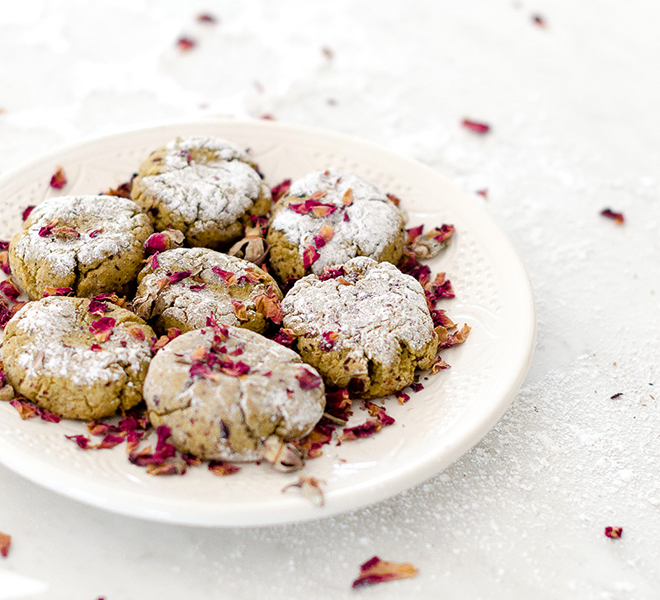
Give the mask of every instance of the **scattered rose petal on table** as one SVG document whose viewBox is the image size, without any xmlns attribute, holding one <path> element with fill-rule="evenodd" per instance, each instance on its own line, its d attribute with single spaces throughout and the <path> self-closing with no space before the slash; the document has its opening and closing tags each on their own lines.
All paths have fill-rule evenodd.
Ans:
<svg viewBox="0 0 660 600">
<path fill-rule="evenodd" d="M 625 221 L 624 217 L 622 213 L 614 212 L 611 208 L 607 208 L 602 210 L 600 214 L 605 217 L 614 220 L 618 225 L 622 225 Z"/>
<path fill-rule="evenodd" d="M 480 122 L 465 118 L 462 122 L 463 127 L 478 134 L 482 135 L 488 133 L 491 129 L 491 127 L 488 123 Z"/>
<path fill-rule="evenodd" d="M 7 557 L 8 555 L 11 544 L 11 536 L 0 531 L 0 556 Z"/>
<path fill-rule="evenodd" d="M 604 533 L 606 537 L 613 539 L 617 539 L 622 537 L 623 529 L 622 527 L 613 527 L 609 526 L 605 528 Z"/>
<path fill-rule="evenodd" d="M 395 580 L 410 578 L 416 575 L 419 570 L 410 563 L 398 563 L 381 560 L 377 555 L 370 559 L 360 566 L 360 576 L 353 582 L 352 587 L 355 588 L 363 585 L 379 583 Z"/>
</svg>

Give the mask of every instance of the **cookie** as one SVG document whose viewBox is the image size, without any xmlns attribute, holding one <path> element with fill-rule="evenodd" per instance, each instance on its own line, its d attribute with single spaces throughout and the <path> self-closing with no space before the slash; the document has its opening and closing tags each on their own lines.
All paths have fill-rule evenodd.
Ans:
<svg viewBox="0 0 660 600">
<path fill-rule="evenodd" d="M 53 296 L 26 305 L 10 320 L 5 329 L 2 355 L 6 376 L 16 390 L 40 406 L 64 418 L 92 420 L 112 415 L 119 410 L 125 411 L 142 401 L 142 386 L 151 358 L 150 345 L 155 334 L 151 328 L 132 312 L 105 301 Z"/>
<path fill-rule="evenodd" d="M 325 404 L 324 386 L 320 377 L 313 368 L 303 364 L 296 353 L 254 332 L 242 328 L 217 326 L 189 332 L 176 338 L 154 357 L 145 382 L 144 395 L 152 424 L 156 427 L 163 425 L 170 427 L 172 442 L 179 450 L 205 459 L 238 461 L 277 460 L 276 454 L 286 443 L 308 434 L 323 415 Z"/>
<path fill-rule="evenodd" d="M 365 257 L 358 257 L 322 276 L 310 275 L 296 282 L 282 303 L 284 327 L 289 329 L 296 338 L 296 346 L 304 361 L 319 370 L 327 385 L 351 389 L 358 397 L 369 398 L 380 397 L 402 389 L 413 382 L 415 369 L 430 369 L 436 354 L 438 341 L 423 289 L 417 281 L 386 262 L 380 263 Z"/>
<path fill-rule="evenodd" d="M 148 262 L 138 277 L 139 286 L 133 305 L 137 314 L 152 323 L 157 332 L 163 333 L 173 326 L 184 332 L 205 327 L 209 315 L 213 314 L 219 323 L 244 327 L 260 333 L 265 331 L 269 324 L 269 316 L 279 322 L 281 293 L 274 279 L 255 265 L 247 261 L 205 248 L 179 249 L 162 252 Z"/>
<path fill-rule="evenodd" d="M 267 234 L 267 240 L 270 245 L 270 265 L 280 281 L 285 282 L 291 278 L 297 279 L 309 273 L 322 274 L 326 267 L 343 264 L 356 256 L 366 256 L 378 261 L 386 261 L 397 264 L 402 254 L 404 239 L 404 216 L 397 206 L 375 187 L 357 175 L 334 169 L 323 172 L 313 173 L 293 183 L 288 193 L 275 205 Z"/>
<path fill-rule="evenodd" d="M 23 231 L 14 235 L 9 248 L 9 260 L 13 278 L 32 300 L 41 298 L 46 287 L 71 288 L 76 296 L 83 297 L 112 292 L 127 294 L 142 266 L 144 256 L 143 243 L 154 232 L 147 216 L 132 200 L 111 196 L 62 196 L 48 199 L 33 209 L 23 226 Z"/>
<path fill-rule="evenodd" d="M 270 210 L 271 200 L 270 190 L 263 182 L 254 164 L 245 153 L 235 145 L 221 138 L 213 137 L 192 136 L 177 139 L 154 151 L 141 166 L 132 186 L 131 198 L 148 212 L 157 231 L 173 228 L 183 232 L 189 246 L 225 249 L 243 236 L 246 225 L 251 224 L 250 215 L 264 215 Z"/>
</svg>

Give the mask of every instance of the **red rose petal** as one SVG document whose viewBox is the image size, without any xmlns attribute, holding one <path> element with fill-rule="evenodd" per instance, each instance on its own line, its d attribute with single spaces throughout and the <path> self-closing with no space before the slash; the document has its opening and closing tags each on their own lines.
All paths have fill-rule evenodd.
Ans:
<svg viewBox="0 0 660 600">
<path fill-rule="evenodd" d="M 614 220 L 617 224 L 622 225 L 625 221 L 624 217 L 622 213 L 614 212 L 609 208 L 605 208 L 607 209 L 602 210 L 600 214 L 605 217 Z"/>
<path fill-rule="evenodd" d="M 23 210 L 22 215 L 22 221 L 25 222 L 28 218 L 35 207 L 35 205 L 29 205 Z"/>
<path fill-rule="evenodd" d="M 7 298 L 13 302 L 17 300 L 21 293 L 21 292 L 17 285 L 10 279 L 0 282 L 0 290 Z"/>
<path fill-rule="evenodd" d="M 0 251 L 0 269 L 7 275 L 11 274 L 11 269 L 9 264 L 8 251 Z"/>
<path fill-rule="evenodd" d="M 225 476 L 234 474 L 241 470 L 241 467 L 230 465 L 220 461 L 210 461 L 208 467 L 209 471 L 218 476 Z"/>
<path fill-rule="evenodd" d="M 303 260 L 304 268 L 307 269 L 320 257 L 320 255 L 314 246 L 309 246 L 304 249 L 303 254 Z"/>
<path fill-rule="evenodd" d="M 292 330 L 286 328 L 282 328 L 275 336 L 273 340 L 282 345 L 290 349 L 296 339 L 296 337 Z"/>
<path fill-rule="evenodd" d="M 75 441 L 78 446 L 82 449 L 88 449 L 89 444 L 91 440 L 85 436 L 81 435 L 72 435 L 70 436 L 64 436 L 68 439 Z"/>
<path fill-rule="evenodd" d="M 107 302 L 97 300 L 96 298 L 92 298 L 88 307 L 88 313 L 97 316 L 103 316 L 104 313 L 110 310 L 108 306 Z"/>
<path fill-rule="evenodd" d="M 382 429 L 383 423 L 378 419 L 368 418 L 365 422 L 357 426 L 344 429 L 340 438 L 341 441 L 349 441 L 369 437 Z"/>
<path fill-rule="evenodd" d="M 0 556 L 7 558 L 11 544 L 11 536 L 7 534 L 0 532 Z"/>
<path fill-rule="evenodd" d="M 607 526 L 609 527 L 605 527 L 604 533 L 606 537 L 613 539 L 617 539 L 622 537 L 623 529 L 622 527 L 611 527 Z"/>
<path fill-rule="evenodd" d="M 355 588 L 363 585 L 379 583 L 395 580 L 410 578 L 416 575 L 418 571 L 411 563 L 399 563 L 384 561 L 377 556 L 375 556 L 360 566 L 360 576 L 353 582 L 352 587 Z"/>
<path fill-rule="evenodd" d="M 201 23 L 210 24 L 216 24 L 217 20 L 215 16 L 209 13 L 202 13 L 204 14 L 199 14 L 197 17 L 197 21 Z"/>
<path fill-rule="evenodd" d="M 224 270 L 216 266 L 211 268 L 212 272 L 220 276 L 227 285 L 232 285 L 237 284 L 236 274 L 230 271 Z"/>
<path fill-rule="evenodd" d="M 196 41 L 190 38 L 183 36 L 177 40 L 177 46 L 181 51 L 185 52 L 189 51 L 197 45 Z"/>
<path fill-rule="evenodd" d="M 464 127 L 472 131 L 481 135 L 485 134 L 490 131 L 491 127 L 486 123 L 474 121 L 466 118 L 467 119 L 463 119 L 462 124 Z"/>
<path fill-rule="evenodd" d="M 283 196 L 287 194 L 290 188 L 291 184 L 291 180 L 287 179 L 282 182 L 271 189 L 272 200 L 274 203 L 280 200 Z"/>
<path fill-rule="evenodd" d="M 269 285 L 268 293 L 257 294 L 254 299 L 256 310 L 266 318 L 271 320 L 274 324 L 281 324 L 284 314 L 279 300 Z"/>
<path fill-rule="evenodd" d="M 386 197 L 397 206 L 399 206 L 401 202 L 399 198 L 396 195 L 389 193 L 385 195 L 387 196 Z"/>
<path fill-rule="evenodd" d="M 61 189 L 67 184 L 67 179 L 63 169 L 58 166 L 55 172 L 52 176 L 50 182 L 50 186 L 55 189 Z"/>
<path fill-rule="evenodd" d="M 298 380 L 300 388 L 304 390 L 314 389 L 320 387 L 322 384 L 322 380 L 320 376 L 306 367 L 300 367 L 296 373 L 296 379 Z"/>
<path fill-rule="evenodd" d="M 102 317 L 96 321 L 89 327 L 89 331 L 101 342 L 107 341 L 111 335 L 116 322 L 115 318 L 109 317 Z"/>
<path fill-rule="evenodd" d="M 39 229 L 38 235 L 41 237 L 46 237 L 52 235 L 53 230 L 57 224 L 59 218 L 55 217 L 47 224 Z"/>
</svg>

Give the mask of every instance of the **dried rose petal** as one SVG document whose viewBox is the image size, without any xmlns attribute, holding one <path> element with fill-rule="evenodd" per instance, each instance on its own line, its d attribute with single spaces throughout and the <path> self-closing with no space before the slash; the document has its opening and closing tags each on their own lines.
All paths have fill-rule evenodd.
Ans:
<svg viewBox="0 0 660 600">
<path fill-rule="evenodd" d="M 365 422 L 357 426 L 344 429 L 340 439 L 342 441 L 350 441 L 371 436 L 381 430 L 384 424 L 380 420 L 369 417 Z"/>
<path fill-rule="evenodd" d="M 288 489 L 295 488 L 300 488 L 304 496 L 317 506 L 324 506 L 324 498 L 321 486 L 325 481 L 318 479 L 314 477 L 301 475 L 296 483 L 290 484 L 282 488 L 282 492 L 286 492 Z"/>
<path fill-rule="evenodd" d="M 486 199 L 488 199 L 488 190 L 485 188 L 481 189 L 475 191 L 476 194 L 481 196 Z"/>
<path fill-rule="evenodd" d="M 229 334 L 229 330 L 225 327 L 218 324 L 212 311 L 208 317 L 207 315 L 206 324 L 208 327 L 212 327 L 216 336 L 221 340 L 219 341 L 224 341 L 228 338 Z"/>
<path fill-rule="evenodd" d="M 322 380 L 320 376 L 314 372 L 305 367 L 300 367 L 296 373 L 296 378 L 298 381 L 301 389 L 306 390 L 317 388 L 322 385 Z"/>
<path fill-rule="evenodd" d="M 486 123 L 474 121 L 466 118 L 462 122 L 462 126 L 476 133 L 483 135 L 490 131 L 491 127 Z"/>
<path fill-rule="evenodd" d="M 343 219 L 344 222 L 349 222 L 350 220 L 350 218 L 348 212 L 344 212 Z"/>
<path fill-rule="evenodd" d="M 423 287 L 426 286 L 430 279 L 431 271 L 429 267 L 420 263 L 414 253 L 407 251 L 404 247 L 404 252 L 402 258 L 397 266 L 402 272 L 411 276 L 418 280 L 418 281 Z"/>
<path fill-rule="evenodd" d="M 183 459 L 178 458 L 158 464 L 152 464 L 147 467 L 147 474 L 158 476 L 163 475 L 184 475 L 187 470 L 187 464 Z"/>
<path fill-rule="evenodd" d="M 29 205 L 23 210 L 22 215 L 22 221 L 25 222 L 28 218 L 35 207 L 35 205 Z"/>
<path fill-rule="evenodd" d="M 58 423 L 62 420 L 59 416 L 51 412 L 46 409 L 37 407 L 38 413 L 41 419 L 47 422 Z"/>
<path fill-rule="evenodd" d="M 8 252 L 6 251 L 1 251 L 0 254 L 0 268 L 4 273 L 8 275 L 11 274 L 11 271 L 9 263 Z"/>
<path fill-rule="evenodd" d="M 606 527 L 605 528 L 604 532 L 606 537 L 613 539 L 617 539 L 622 537 L 623 529 L 622 527 L 608 527 L 610 526 Z"/>
<path fill-rule="evenodd" d="M 131 181 L 120 184 L 117 188 L 108 190 L 102 194 L 104 195 L 115 196 L 130 199 L 131 195 L 132 183 L 132 178 Z"/>
<path fill-rule="evenodd" d="M 290 349 L 297 338 L 292 330 L 286 328 L 282 328 L 273 338 L 274 341 Z"/>
<path fill-rule="evenodd" d="M 237 282 L 238 284 L 245 283 L 257 283 L 261 281 L 264 277 L 251 269 L 246 268 L 244 274 L 238 277 Z"/>
<path fill-rule="evenodd" d="M 1 304 L 0 305 L 0 328 L 4 329 L 6 325 L 11 318 L 12 314 L 11 310 L 7 307 Z"/>
<path fill-rule="evenodd" d="M 169 275 L 170 284 L 175 284 L 191 276 L 191 271 L 185 270 L 187 271 L 181 271 L 175 272 Z"/>
<path fill-rule="evenodd" d="M 455 296 L 450 280 L 446 279 L 444 271 L 437 274 L 433 282 L 425 286 L 425 293 L 430 310 L 431 309 L 435 308 L 438 301 L 443 298 L 454 298 Z"/>
<path fill-rule="evenodd" d="M 109 433 L 105 436 L 101 442 L 93 447 L 96 449 L 110 449 L 124 442 L 126 438 L 126 432 L 122 432 L 118 434 L 116 433 Z"/>
<path fill-rule="evenodd" d="M 401 202 L 399 198 L 396 195 L 389 193 L 385 195 L 394 205 L 398 207 L 399 206 Z"/>
<path fill-rule="evenodd" d="M 51 234 L 58 238 L 62 238 L 68 240 L 77 239 L 81 237 L 81 234 L 74 228 L 67 226 L 63 226 L 59 227 L 56 227 L 51 230 Z"/>
<path fill-rule="evenodd" d="M 139 341 L 145 341 L 145 334 L 142 328 L 136 325 L 132 325 L 127 328 L 127 332 L 130 336 Z"/>
<path fill-rule="evenodd" d="M 283 196 L 287 194 L 290 188 L 291 184 L 291 179 L 287 179 L 282 182 L 271 189 L 272 200 L 274 203 L 280 200 Z"/>
<path fill-rule="evenodd" d="M 220 461 L 210 461 L 207 469 L 215 475 L 220 476 L 225 476 L 234 474 L 241 470 L 241 467 L 230 465 Z"/>
<path fill-rule="evenodd" d="M 410 385 L 411 389 L 415 392 L 418 392 L 424 389 L 424 388 L 423 384 L 416 382 L 417 383 L 413 383 Z"/>
<path fill-rule="evenodd" d="M 13 302 L 17 300 L 21 293 L 21 292 L 17 285 L 10 279 L 0 282 L 0 290 L 7 298 Z"/>
<path fill-rule="evenodd" d="M 339 338 L 338 332 L 323 332 L 322 335 L 324 342 L 320 344 L 320 349 L 325 352 L 330 351 L 334 346 L 336 342 Z"/>
<path fill-rule="evenodd" d="M 326 405 L 325 409 L 326 413 L 343 421 L 347 421 L 349 417 L 353 414 L 351 410 L 352 402 L 349 392 L 345 389 L 341 389 L 330 392 L 326 392 Z"/>
<path fill-rule="evenodd" d="M 50 180 L 50 186 L 55 189 L 62 189 L 66 185 L 67 181 L 64 171 L 62 167 L 58 166 L 55 172 L 52 176 Z"/>
<path fill-rule="evenodd" d="M 320 255 L 314 246 L 307 246 L 303 252 L 303 260 L 304 268 L 307 269 L 320 257 Z"/>
<path fill-rule="evenodd" d="M 244 322 L 249 320 L 246 307 L 243 303 L 237 300 L 231 300 L 231 301 L 236 318 L 240 321 Z"/>
<path fill-rule="evenodd" d="M 9 246 L 9 242 L 7 241 L 0 240 L 0 251 L 8 250 Z"/>
<path fill-rule="evenodd" d="M 419 226 L 412 228 L 406 230 L 406 234 L 405 245 L 410 247 L 422 233 L 424 228 L 424 224 L 419 225 Z"/>
<path fill-rule="evenodd" d="M 624 394 L 621 392 L 617 393 L 616 393 L 611 396 L 610 399 L 615 399 L 620 397 Z"/>
<path fill-rule="evenodd" d="M 334 235 L 334 229 L 328 225 L 324 225 L 319 232 L 320 233 L 313 238 L 314 245 L 318 248 L 321 248 L 327 244 Z"/>
<path fill-rule="evenodd" d="M 82 449 L 88 449 L 89 444 L 91 440 L 85 436 L 81 435 L 74 435 L 68 436 L 67 434 L 66 438 L 75 441 L 78 446 Z"/>
<path fill-rule="evenodd" d="M 431 374 L 435 374 L 442 370 L 450 368 L 450 365 L 444 361 L 441 357 L 437 357 L 431 368 Z"/>
<path fill-rule="evenodd" d="M 385 407 L 377 405 L 371 402 L 365 400 L 364 405 L 367 409 L 371 417 L 375 417 L 381 422 L 383 426 L 387 426 L 391 425 L 395 423 L 395 419 L 386 413 Z"/>
<path fill-rule="evenodd" d="M 0 370 L 0 387 L 3 387 L 6 383 L 7 382 L 6 375 L 4 371 Z"/>
<path fill-rule="evenodd" d="M 354 199 L 353 195 L 352 188 L 348 188 L 342 197 L 342 203 L 344 206 L 348 206 L 352 205 Z"/>
<path fill-rule="evenodd" d="M 48 223 L 44 226 L 39 229 L 38 235 L 41 237 L 46 237 L 51 235 L 53 230 L 57 224 L 59 218 L 55 217 Z"/>
<path fill-rule="evenodd" d="M 88 312 L 92 315 L 102 317 L 104 313 L 110 310 L 106 301 L 100 301 L 96 298 L 92 298 L 88 307 Z"/>
<path fill-rule="evenodd" d="M 612 211 L 610 208 L 605 208 L 607 209 L 602 210 L 600 214 L 605 217 L 614 220 L 617 224 L 622 225 L 625 220 L 623 214 Z"/>
<path fill-rule="evenodd" d="M 89 327 L 89 331 L 95 336 L 98 341 L 103 342 L 107 341 L 111 335 L 116 322 L 115 318 L 109 317 L 102 317 L 96 321 Z"/>
<path fill-rule="evenodd" d="M 16 399 L 9 402 L 18 412 L 22 420 L 26 420 L 37 417 L 39 414 L 36 406 L 27 402 Z"/>
<path fill-rule="evenodd" d="M 197 45 L 196 41 L 188 37 L 182 36 L 177 41 L 177 45 L 180 50 L 186 52 L 190 50 Z"/>
<path fill-rule="evenodd" d="M 472 328 L 465 323 L 462 328 L 458 331 L 452 334 L 447 335 L 445 339 L 441 339 L 441 340 L 437 348 L 442 349 L 449 348 L 456 345 L 463 343 L 467 339 L 468 335 Z"/>
<path fill-rule="evenodd" d="M 167 229 L 167 230 L 153 234 L 144 242 L 143 247 L 144 250 L 147 255 L 151 255 L 155 253 L 162 252 L 167 250 L 181 247 L 183 245 L 185 237 L 181 231 L 174 229 Z"/>
<path fill-rule="evenodd" d="M 7 534 L 0 532 L 0 556 L 7 558 L 11 544 L 11 536 Z"/>
<path fill-rule="evenodd" d="M 540 27 L 545 28 L 546 26 L 546 22 L 544 18 L 539 14 L 533 14 L 531 17 L 532 22 L 536 25 Z"/>
<path fill-rule="evenodd" d="M 197 17 L 197 21 L 201 23 L 212 24 L 216 24 L 217 20 L 215 16 L 209 13 L 202 13 L 204 14 L 199 14 Z"/>
<path fill-rule="evenodd" d="M 326 267 L 324 269 L 324 273 L 318 278 L 322 281 L 325 281 L 329 279 L 337 278 L 345 276 L 346 272 L 342 265 L 336 268 Z"/>
<path fill-rule="evenodd" d="M 233 285 L 237 284 L 237 281 L 235 273 L 221 269 L 221 268 L 216 266 L 212 268 L 212 272 L 220 276 L 227 285 Z"/>
<path fill-rule="evenodd" d="M 399 391 L 395 393 L 395 397 L 399 400 L 399 404 L 403 405 L 404 404 L 410 400 L 410 396 L 406 393 L 402 391 Z"/>
<path fill-rule="evenodd" d="M 379 583 L 395 580 L 410 578 L 416 575 L 418 571 L 411 563 L 398 563 L 381 560 L 377 555 L 370 559 L 360 566 L 360 576 L 353 582 L 352 587 L 355 588 L 363 585 Z"/>
<path fill-rule="evenodd" d="M 266 293 L 259 294 L 254 297 L 255 306 L 257 311 L 267 319 L 269 319 L 276 324 L 281 324 L 283 317 L 283 311 L 279 300 L 269 285 Z"/>
<path fill-rule="evenodd" d="M 317 192 L 312 195 L 312 198 L 300 203 L 293 203 L 288 205 L 288 208 L 299 214 L 307 214 L 311 212 L 315 217 L 323 217 L 331 215 L 338 209 L 336 205 L 319 202 L 318 198 L 323 196 L 316 196 Z"/>
</svg>

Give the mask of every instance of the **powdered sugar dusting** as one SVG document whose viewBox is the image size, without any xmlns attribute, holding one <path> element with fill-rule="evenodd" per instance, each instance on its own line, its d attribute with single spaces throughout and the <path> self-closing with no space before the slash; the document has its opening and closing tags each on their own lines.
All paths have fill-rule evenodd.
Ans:
<svg viewBox="0 0 660 600">
<path fill-rule="evenodd" d="M 365 257 L 357 257 L 344 265 L 350 285 L 343 284 L 339 279 L 331 279 L 321 282 L 316 275 L 309 275 L 298 281 L 284 299 L 282 306 L 284 313 L 284 326 L 293 330 L 297 336 L 305 335 L 320 336 L 324 333 L 337 332 L 336 347 L 349 349 L 350 355 L 359 358 L 364 356 L 377 362 L 390 365 L 398 358 L 403 344 L 418 354 L 435 337 L 434 329 L 422 287 L 415 279 L 402 273 L 390 263 L 380 263 Z"/>
<path fill-rule="evenodd" d="M 272 221 L 271 227 L 285 233 L 287 239 L 298 247 L 301 258 L 306 247 L 314 246 L 314 240 L 323 225 L 330 225 L 334 231 L 333 237 L 322 247 L 317 249 L 319 257 L 311 266 L 312 272 L 318 275 L 322 273 L 325 267 L 342 264 L 359 255 L 379 256 L 387 246 L 391 244 L 400 232 L 403 221 L 402 212 L 374 186 L 356 175 L 336 169 L 313 173 L 293 183 L 288 196 L 309 198 L 315 193 L 326 192 L 318 201 L 338 207 L 332 214 L 321 218 L 309 214 L 300 214 L 288 208 L 279 209 Z M 354 199 L 349 206 L 344 205 L 343 200 L 349 189 Z"/>
<path fill-rule="evenodd" d="M 191 233 L 203 232 L 211 228 L 229 226 L 249 210 L 261 193 L 266 190 L 246 153 L 230 142 L 217 137 L 186 137 L 174 140 L 166 145 L 167 152 L 162 163 L 161 174 L 144 176 L 136 183 L 141 192 L 159 200 L 167 206 L 169 211 L 181 216 L 188 226 L 192 226 Z"/>
<path fill-rule="evenodd" d="M 218 322 L 228 325 L 240 325 L 232 301 L 232 293 L 221 276 L 213 271 L 213 267 L 218 267 L 235 275 L 237 289 L 244 290 L 246 286 L 250 286 L 249 297 L 240 296 L 247 310 L 256 311 L 254 296 L 265 293 L 269 284 L 276 286 L 275 282 L 255 265 L 244 260 L 204 248 L 180 248 L 167 251 L 158 255 L 159 268 L 152 270 L 148 267 L 143 272 L 136 301 L 136 308 L 141 316 L 148 318 L 160 316 L 173 318 L 182 323 L 186 323 L 190 329 L 204 328 L 208 316 L 213 313 Z M 185 278 L 160 290 L 160 282 L 169 273 L 188 269 L 196 276 Z M 151 298 L 155 301 L 147 307 L 150 311 L 149 315 L 142 313 L 138 307 L 145 298 Z M 263 278 L 264 282 L 237 282 L 243 278 L 252 277 L 256 274 Z"/>
<path fill-rule="evenodd" d="M 29 336 L 18 359 L 18 364 L 27 370 L 28 377 L 50 376 L 68 378 L 74 385 L 85 386 L 98 382 L 115 381 L 125 378 L 124 366 L 138 373 L 143 363 L 151 358 L 149 340 L 139 341 L 129 335 L 123 327 L 115 327 L 110 339 L 102 345 L 100 351 L 91 351 L 91 345 L 96 341 L 91 333 L 81 339 L 80 310 L 82 300 L 52 297 L 36 302 L 29 303 L 16 314 L 17 328 Z M 76 335 L 78 342 L 73 341 Z"/>
<path fill-rule="evenodd" d="M 78 265 L 93 269 L 105 259 L 130 249 L 135 241 L 134 228 L 139 226 L 144 227 L 146 220 L 139 207 L 133 202 L 124 198 L 107 196 L 63 196 L 48 199 L 34 209 L 26 223 L 26 230 L 15 246 L 15 254 L 26 263 L 46 261 L 52 273 L 59 277 L 66 277 L 74 273 Z M 55 235 L 40 236 L 39 231 L 56 217 L 58 226 L 69 225 L 79 233 L 80 237 L 63 239 Z"/>
</svg>

